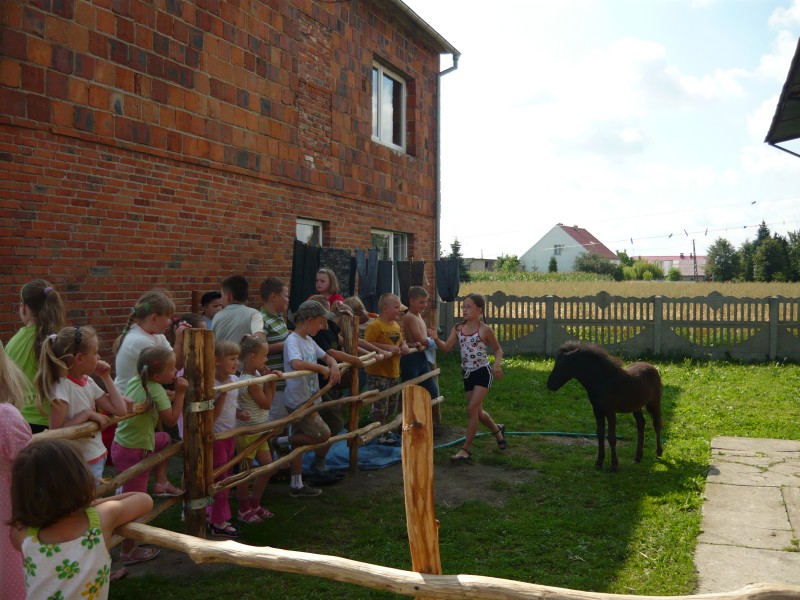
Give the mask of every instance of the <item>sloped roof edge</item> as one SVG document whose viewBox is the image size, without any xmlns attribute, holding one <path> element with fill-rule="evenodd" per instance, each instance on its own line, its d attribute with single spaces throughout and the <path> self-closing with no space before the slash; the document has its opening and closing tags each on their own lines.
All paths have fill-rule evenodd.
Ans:
<svg viewBox="0 0 800 600">
<path fill-rule="evenodd" d="M 587 251 L 612 260 L 618 260 L 618 256 L 608 248 L 586 229 L 559 224 L 558 226 L 583 247 Z"/>
<path fill-rule="evenodd" d="M 779 99 L 772 122 L 764 142 L 774 146 L 779 143 L 789 141 L 800 138 L 800 39 L 798 45 Z"/>
<path fill-rule="evenodd" d="M 440 34 L 415 12 L 401 0 L 381 0 L 386 4 L 393 6 L 404 14 L 416 25 L 428 35 L 437 45 L 439 50 L 453 55 L 455 61 L 462 54 Z"/>
</svg>

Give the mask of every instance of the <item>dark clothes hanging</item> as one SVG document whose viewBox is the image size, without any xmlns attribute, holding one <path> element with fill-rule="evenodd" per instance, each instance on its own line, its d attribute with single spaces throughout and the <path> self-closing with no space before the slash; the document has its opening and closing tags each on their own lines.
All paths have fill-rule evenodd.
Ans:
<svg viewBox="0 0 800 600">
<path fill-rule="evenodd" d="M 397 261 L 396 263 L 401 302 L 408 306 L 408 293 L 411 286 L 424 286 L 424 261 Z"/>
<path fill-rule="evenodd" d="M 295 311 L 299 305 L 311 295 L 315 293 L 315 285 L 316 273 L 320 265 L 320 248 L 295 240 L 294 246 L 290 284 L 290 300 L 289 305 L 291 310 Z"/>
<path fill-rule="evenodd" d="M 411 264 L 410 282 L 410 286 L 424 286 L 424 269 L 425 265 L 424 261 L 412 261 Z"/>
<path fill-rule="evenodd" d="M 378 263 L 377 284 L 375 296 L 376 295 L 375 312 L 378 312 L 377 307 L 377 302 L 383 294 L 392 292 L 392 286 L 394 274 L 393 261 L 387 260 L 379 260 Z"/>
<path fill-rule="evenodd" d="M 350 256 L 350 269 L 348 283 L 348 287 L 350 291 L 350 295 L 355 295 L 356 285 L 356 279 L 357 269 L 355 256 Z"/>
<path fill-rule="evenodd" d="M 352 289 L 350 286 L 350 271 L 351 261 L 350 250 L 331 248 L 321 248 L 320 266 L 329 268 L 334 271 L 338 280 L 340 287 L 340 294 L 344 296 L 348 296 L 352 295 Z"/>
<path fill-rule="evenodd" d="M 370 312 L 375 312 L 377 301 L 376 292 L 378 268 L 378 249 L 372 248 L 366 252 L 360 249 L 355 250 L 355 258 L 359 277 L 358 290 L 359 296 L 366 308 Z"/>
<path fill-rule="evenodd" d="M 399 294 L 402 304 L 408 306 L 408 294 L 409 292 L 411 272 L 411 263 L 408 261 L 397 261 L 396 263 L 399 286 Z"/>
<path fill-rule="evenodd" d="M 459 278 L 459 258 L 452 259 L 443 259 L 436 261 L 435 266 L 437 292 L 443 302 L 452 302 L 458 295 L 460 285 Z"/>
</svg>

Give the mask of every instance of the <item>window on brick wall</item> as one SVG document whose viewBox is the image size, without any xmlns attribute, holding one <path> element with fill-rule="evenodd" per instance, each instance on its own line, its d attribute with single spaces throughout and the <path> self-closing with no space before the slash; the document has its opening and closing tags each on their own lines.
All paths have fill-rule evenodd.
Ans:
<svg viewBox="0 0 800 600">
<path fill-rule="evenodd" d="M 384 66 L 376 63 L 373 67 L 372 76 L 372 139 L 381 143 L 404 151 L 406 143 L 406 83 L 404 79 Z"/>
<path fill-rule="evenodd" d="M 372 242 L 372 246 L 378 249 L 379 254 L 378 258 L 382 260 L 403 261 L 408 260 L 409 235 L 405 233 L 373 229 L 371 232 Z M 399 282 L 396 265 L 393 270 L 393 292 L 398 294 L 399 288 Z"/>
<path fill-rule="evenodd" d="M 322 233 L 323 227 L 322 222 L 303 218 L 298 218 L 296 224 L 296 239 L 302 242 L 312 245 L 322 247 Z"/>
</svg>

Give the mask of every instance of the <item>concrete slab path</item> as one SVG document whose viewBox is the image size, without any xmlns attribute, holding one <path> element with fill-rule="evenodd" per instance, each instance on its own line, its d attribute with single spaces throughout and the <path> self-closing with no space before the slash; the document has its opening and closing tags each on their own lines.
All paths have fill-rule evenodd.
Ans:
<svg viewBox="0 0 800 600">
<path fill-rule="evenodd" d="M 722 592 L 736 590 L 750 583 L 759 582 L 800 586 L 800 441 L 750 438 L 719 437 L 712 440 L 712 458 L 707 479 L 701 531 L 695 556 L 695 563 L 699 577 L 697 593 Z"/>
</svg>

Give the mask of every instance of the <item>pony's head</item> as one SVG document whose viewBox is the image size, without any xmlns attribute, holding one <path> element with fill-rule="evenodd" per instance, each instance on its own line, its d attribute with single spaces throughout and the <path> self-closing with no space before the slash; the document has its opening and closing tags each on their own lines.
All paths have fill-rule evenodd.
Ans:
<svg viewBox="0 0 800 600">
<path fill-rule="evenodd" d="M 575 360 L 576 356 L 581 350 L 581 345 L 576 342 L 567 342 L 559 348 L 553 369 L 547 380 L 547 388 L 551 391 L 556 391 L 560 388 L 575 376 Z"/>
</svg>

